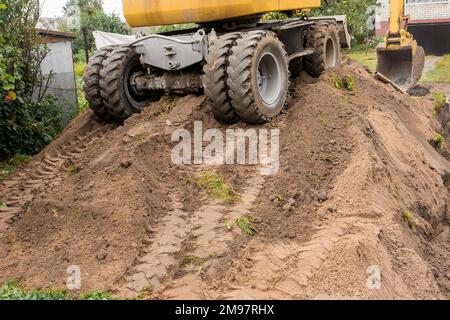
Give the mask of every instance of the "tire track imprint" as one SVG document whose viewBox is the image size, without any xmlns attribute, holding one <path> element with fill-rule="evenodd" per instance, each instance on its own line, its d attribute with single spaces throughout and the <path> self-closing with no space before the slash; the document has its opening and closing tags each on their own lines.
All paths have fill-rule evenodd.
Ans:
<svg viewBox="0 0 450 320">
<path fill-rule="evenodd" d="M 237 227 L 228 230 L 226 222 L 233 223 L 237 218 L 251 214 L 251 209 L 266 179 L 255 170 L 248 181 L 248 186 L 242 194 L 242 201 L 231 205 L 216 203 L 209 203 L 192 214 L 184 211 L 181 199 L 181 194 L 176 192 L 172 196 L 173 208 L 162 220 L 155 229 L 149 231 L 153 235 L 152 242 L 145 251 L 143 256 L 134 268 L 132 275 L 126 278 L 125 292 L 129 297 L 145 291 L 151 291 L 153 295 L 159 295 L 164 291 L 164 298 L 176 299 L 178 297 L 205 298 L 206 286 L 202 279 L 206 271 L 216 263 L 216 258 L 226 255 L 228 248 L 228 243 L 243 232 Z"/>
<path fill-rule="evenodd" d="M 24 169 L 17 175 L 2 184 L 4 189 L 3 195 L 6 197 L 0 200 L 1 205 L 0 210 L 0 232 L 8 229 L 9 225 L 21 219 L 21 214 L 28 203 L 33 200 L 38 191 L 42 190 L 51 183 L 55 185 L 59 183 L 64 177 L 66 173 L 76 162 L 78 157 L 93 143 L 102 138 L 111 130 L 116 126 L 112 124 L 106 124 L 84 135 L 76 135 L 72 140 L 67 142 L 44 155 L 43 159 L 33 167 Z"/>
</svg>

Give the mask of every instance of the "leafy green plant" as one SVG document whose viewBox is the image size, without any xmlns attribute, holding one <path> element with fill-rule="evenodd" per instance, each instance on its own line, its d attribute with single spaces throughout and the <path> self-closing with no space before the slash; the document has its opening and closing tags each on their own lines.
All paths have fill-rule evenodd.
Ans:
<svg viewBox="0 0 450 320">
<path fill-rule="evenodd" d="M 441 134 L 437 133 L 434 137 L 429 140 L 430 144 L 435 148 L 439 149 L 443 149 L 444 147 L 445 141 L 445 137 Z"/>
<path fill-rule="evenodd" d="M 195 183 L 200 187 L 208 191 L 208 192 L 212 198 L 226 202 L 235 202 L 240 201 L 241 197 L 237 192 L 235 192 L 231 186 L 225 182 L 225 178 L 221 174 L 213 173 L 204 173 L 199 176 L 195 179 Z"/>
<path fill-rule="evenodd" d="M 56 290 L 52 289 L 48 290 L 37 290 L 27 291 L 19 284 L 15 281 L 11 280 L 5 282 L 0 288 L 0 300 L 68 300 L 68 292 L 65 290 Z"/>
<path fill-rule="evenodd" d="M 82 294 L 78 297 L 71 297 L 68 291 L 64 289 L 56 289 L 34 290 L 27 290 L 20 284 L 14 280 L 6 280 L 0 288 L 0 300 L 113 300 L 110 294 L 98 291 L 94 291 L 89 293 Z"/>
<path fill-rule="evenodd" d="M 344 89 L 348 91 L 353 92 L 354 91 L 356 86 L 355 79 L 350 75 L 345 75 L 347 76 L 335 78 L 333 81 L 335 88 L 340 89 Z"/>
<path fill-rule="evenodd" d="M 238 218 L 235 222 L 238 227 L 247 235 L 250 236 L 254 236 L 256 232 L 256 230 L 253 224 L 255 220 L 254 218 L 250 217 L 240 217 L 242 218 Z"/>
<path fill-rule="evenodd" d="M 39 11 L 39 0 L 0 0 L 0 29 L 9 31 L 0 33 L 0 160 L 10 157 L 17 153 L 26 154 L 34 154 L 42 150 L 62 128 L 62 110 L 57 107 L 56 99 L 47 93 L 48 86 L 52 78 L 52 74 L 46 76 L 42 74 L 40 66 L 48 51 L 47 47 L 43 44 L 35 29 Z"/>
</svg>

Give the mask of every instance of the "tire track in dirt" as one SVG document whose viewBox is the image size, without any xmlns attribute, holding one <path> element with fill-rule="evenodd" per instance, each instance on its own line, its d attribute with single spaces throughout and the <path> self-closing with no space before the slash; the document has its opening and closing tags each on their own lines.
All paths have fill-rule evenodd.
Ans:
<svg viewBox="0 0 450 320">
<path fill-rule="evenodd" d="M 174 191 L 172 203 L 173 208 L 162 220 L 156 229 L 151 231 L 154 235 L 150 246 L 145 250 L 145 254 L 134 268 L 133 275 L 128 277 L 125 292 L 126 296 L 134 296 L 144 291 L 151 292 L 151 296 L 167 299 L 187 298 L 192 299 L 206 298 L 208 296 L 205 279 L 208 270 L 213 269 L 219 258 L 227 254 L 228 248 L 228 243 L 241 234 L 241 230 L 236 227 L 231 230 L 227 229 L 227 224 L 232 225 L 237 218 L 248 215 L 263 186 L 265 179 L 255 170 L 247 182 L 247 186 L 242 193 L 242 201 L 231 205 L 216 203 L 210 203 L 191 214 L 182 209 L 181 193 Z M 204 166 L 197 166 L 194 171 L 200 172 Z"/>
<path fill-rule="evenodd" d="M 17 175 L 2 184 L 5 188 L 3 194 L 5 199 L 0 199 L 4 205 L 0 208 L 0 233 L 8 228 L 8 226 L 21 218 L 21 214 L 28 203 L 33 200 L 36 194 L 50 184 L 57 185 L 64 177 L 68 170 L 77 170 L 75 166 L 78 157 L 94 142 L 104 137 L 104 136 L 116 126 L 109 123 L 83 135 L 78 134 L 70 141 L 68 141 L 43 156 L 42 160 L 33 167 L 27 168 L 23 170 Z"/>
<path fill-rule="evenodd" d="M 239 258 L 232 263 L 232 267 L 228 270 L 220 281 L 214 284 L 215 291 L 211 292 L 211 298 L 216 299 L 304 299 L 303 293 L 310 279 L 342 236 L 346 234 L 351 224 L 347 221 L 343 220 L 330 227 L 318 228 L 311 241 L 300 245 L 297 241 L 286 241 L 274 243 L 261 242 L 253 239 L 241 252 Z"/>
</svg>

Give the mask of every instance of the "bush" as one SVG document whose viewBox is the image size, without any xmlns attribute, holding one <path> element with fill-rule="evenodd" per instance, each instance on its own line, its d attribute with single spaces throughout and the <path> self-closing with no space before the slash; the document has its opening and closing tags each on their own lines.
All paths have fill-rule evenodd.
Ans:
<svg viewBox="0 0 450 320">
<path fill-rule="evenodd" d="M 16 100 L 11 103 L 0 102 L 0 154 L 5 155 L 5 158 L 17 153 L 26 154 L 35 154 L 39 152 L 52 141 L 55 136 L 62 130 L 62 110 L 57 105 L 56 100 L 52 95 L 47 95 L 37 103 L 30 98 L 20 101 Z"/>
<path fill-rule="evenodd" d="M 38 19 L 39 5 L 38 0 L 0 0 L 0 29 L 9 31 L 0 34 L 0 161 L 18 153 L 27 154 L 33 154 L 38 152 L 49 143 L 62 128 L 62 111 L 56 107 L 56 100 L 50 95 L 46 94 L 47 88 L 52 76 L 44 77 L 41 73 L 40 65 L 47 53 L 47 47 L 41 44 L 39 36 L 34 29 Z"/>
</svg>

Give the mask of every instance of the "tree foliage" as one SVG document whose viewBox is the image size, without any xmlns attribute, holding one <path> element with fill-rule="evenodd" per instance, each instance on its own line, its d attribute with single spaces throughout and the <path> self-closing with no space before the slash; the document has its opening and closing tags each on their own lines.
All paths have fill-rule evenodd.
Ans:
<svg viewBox="0 0 450 320">
<path fill-rule="evenodd" d="M 368 22 L 374 18 L 375 10 L 377 4 L 377 0 L 337 0 L 333 1 L 323 1 L 320 8 L 312 10 L 311 14 L 314 16 L 347 15 L 348 26 L 356 43 L 363 43 L 367 36 L 369 35 L 369 37 L 374 35 L 374 31 Z"/>
<path fill-rule="evenodd" d="M 61 112 L 56 106 L 55 99 L 46 93 L 46 85 L 49 80 L 41 74 L 40 64 L 47 54 L 47 48 L 41 42 L 35 28 L 38 19 L 39 5 L 38 0 L 0 0 L 0 29 L 9 31 L 0 33 L 0 161 L 16 153 L 32 154 L 40 151 L 58 132 L 61 128 Z"/>
<path fill-rule="evenodd" d="M 77 36 L 73 44 L 74 52 L 77 53 L 85 48 L 84 47 L 83 29 L 86 32 L 88 49 L 91 52 L 95 50 L 95 42 L 92 33 L 94 31 L 99 31 L 123 34 L 130 34 L 131 32 L 130 28 L 115 14 L 106 14 L 103 10 L 103 1 L 99 0 L 69 0 L 63 10 L 66 17 L 75 17 L 79 19 L 80 27 L 75 30 L 71 30 L 67 25 L 66 29 L 69 31 L 73 31 Z"/>
</svg>

